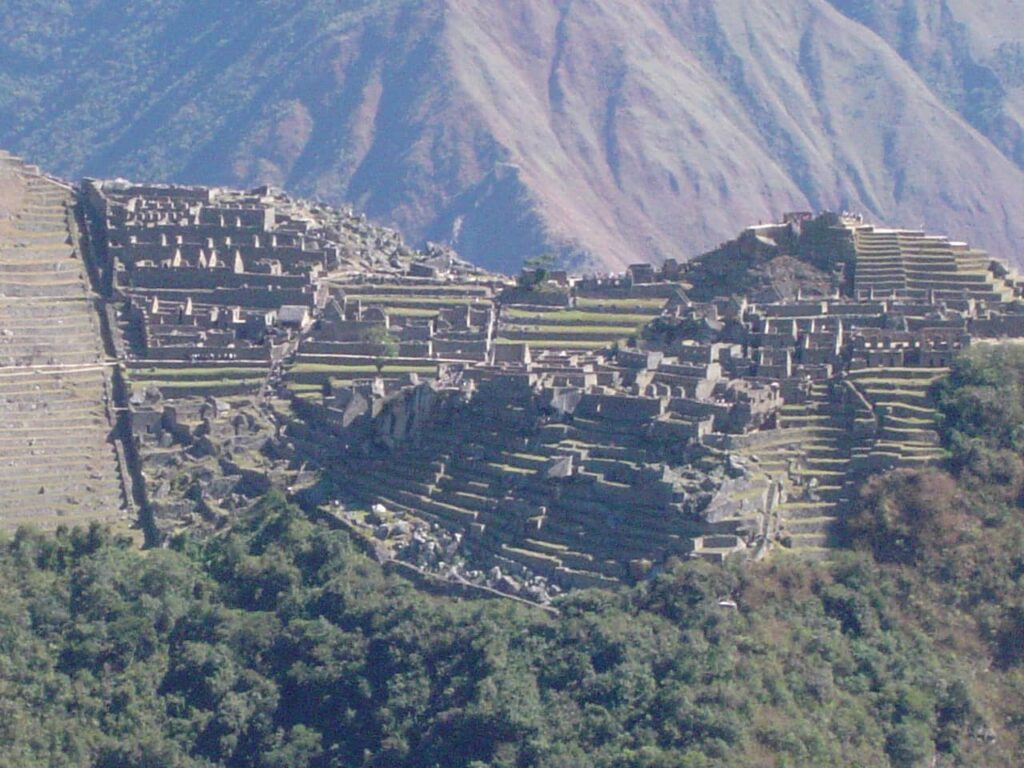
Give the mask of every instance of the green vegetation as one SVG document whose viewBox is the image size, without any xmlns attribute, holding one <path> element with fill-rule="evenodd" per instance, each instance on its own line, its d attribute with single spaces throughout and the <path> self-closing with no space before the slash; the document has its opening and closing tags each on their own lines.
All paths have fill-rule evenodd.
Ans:
<svg viewBox="0 0 1024 768">
<path fill-rule="evenodd" d="M 459 602 L 420 593 L 357 553 L 346 535 L 312 522 L 272 494 L 227 532 L 204 541 L 182 536 L 168 549 L 140 553 L 99 527 L 47 536 L 23 530 L 0 547 L 0 707 L 0 762 L 6 766 L 290 766 L 596 767 L 927 765 L 937 753 L 950 765 L 1010 765 L 1020 724 L 1002 719 L 1017 700 L 995 697 L 983 657 L 958 659 L 949 646 L 946 607 L 923 598 L 906 572 L 878 568 L 862 555 L 845 558 L 828 569 L 793 563 L 722 569 L 701 563 L 677 564 L 647 584 L 621 593 L 579 592 L 560 600 L 558 617 L 505 601 Z"/>
<path fill-rule="evenodd" d="M 143 389 L 147 387 L 154 386 L 160 389 L 204 390 L 225 387 L 247 386 L 260 387 L 265 379 L 262 377 L 248 378 L 212 379 L 182 380 L 134 379 L 130 381 L 136 389 Z"/>
<path fill-rule="evenodd" d="M 578 297 L 576 301 L 577 306 L 582 309 L 597 308 L 610 308 L 640 311 L 649 309 L 659 312 L 665 305 L 667 300 L 660 298 L 633 298 L 619 299 Z"/>
<path fill-rule="evenodd" d="M 258 378 L 265 377 L 267 366 L 253 366 L 249 367 L 229 366 L 219 367 L 215 366 L 205 367 L 190 366 L 177 368 L 173 367 L 159 366 L 161 367 L 135 367 L 128 369 L 127 374 L 131 379 L 156 378 L 166 380 L 180 378 L 193 380 L 210 379 L 235 379 Z"/>
<path fill-rule="evenodd" d="M 394 357 L 398 355 L 399 347 L 399 339 L 390 333 L 385 327 L 376 325 L 370 327 L 361 334 L 361 341 L 370 344 L 378 346 L 379 350 L 378 354 L 382 357 Z"/>
<path fill-rule="evenodd" d="M 340 365 L 312 363 L 298 363 L 291 368 L 290 372 L 295 374 L 310 373 L 323 373 L 343 375 L 348 374 L 362 374 L 378 372 L 378 365 Z M 394 365 L 384 364 L 383 373 L 434 373 L 437 369 L 437 365 Z"/>
<path fill-rule="evenodd" d="M 407 307 L 414 308 L 420 305 L 442 307 L 469 304 L 487 304 L 488 300 L 484 296 L 464 295 L 458 294 L 447 297 L 411 294 L 368 294 L 362 295 L 354 292 L 347 294 L 350 299 L 361 299 L 365 304 L 380 305 L 391 311 L 391 306 Z"/>
<path fill-rule="evenodd" d="M 427 318 L 436 316 L 438 313 L 438 309 L 421 309 L 406 307 L 389 307 L 387 311 L 389 315 L 399 317 L 410 317 Z"/>
<path fill-rule="evenodd" d="M 933 384 L 932 391 L 938 404 L 943 437 L 951 455 L 948 471 L 934 468 L 898 471 L 870 479 L 863 487 L 858 507 L 845 525 L 852 544 L 870 552 L 915 590 L 919 604 L 947 605 L 949 625 L 933 628 L 964 657 L 974 654 L 1000 671 L 989 679 L 989 699 L 999 698 L 1007 713 L 1006 725 L 1019 737 L 1024 707 L 1024 349 L 1011 345 L 975 347 L 956 358 L 949 376 Z M 1021 754 L 1019 744 L 1013 763 L 1020 764 Z"/>
<path fill-rule="evenodd" d="M 288 390 L 295 393 L 322 393 L 324 388 L 324 383 L 295 383 L 289 382 L 287 385 Z"/>
<path fill-rule="evenodd" d="M 555 269 L 558 265 L 558 255 L 551 253 L 543 253 L 534 255 L 524 259 L 523 268 L 540 271 L 549 271 Z"/>
<path fill-rule="evenodd" d="M 613 338 L 620 336 L 624 337 L 638 332 L 640 326 L 590 325 L 524 325 L 518 324 L 507 326 L 507 330 L 536 333 L 540 335 L 548 334 L 571 333 L 594 335 L 605 335 Z"/>
<path fill-rule="evenodd" d="M 601 349 L 611 346 L 610 340 L 606 339 L 594 340 L 576 340 L 570 341 L 542 338 L 518 339 L 510 339 L 499 337 L 495 339 L 494 343 L 499 344 L 516 344 L 527 343 L 533 348 L 545 348 L 550 347 L 554 348 L 577 349 Z"/>
<path fill-rule="evenodd" d="M 546 312 L 538 312 L 533 309 L 524 309 L 512 307 L 502 309 L 502 315 L 504 319 L 521 323 L 546 325 L 559 324 L 565 324 L 569 325 L 577 323 L 596 325 L 643 324 L 649 322 L 656 314 L 656 310 L 649 313 L 591 312 L 576 310 L 557 310 Z"/>
<path fill-rule="evenodd" d="M 346 278 L 328 279 L 327 283 L 339 285 L 343 288 L 347 296 L 360 298 L 365 302 L 372 301 L 374 297 L 383 294 L 406 296 L 414 296 L 422 294 L 435 294 L 444 293 L 459 299 L 466 297 L 483 297 L 488 294 L 488 288 L 464 283 L 447 285 L 434 283 L 419 285 L 397 285 L 381 284 L 374 286 L 358 283 L 353 284 Z"/>
<path fill-rule="evenodd" d="M 558 259 L 555 254 L 547 253 L 532 256 L 525 259 L 523 265 L 523 272 L 517 277 L 517 284 L 520 289 L 527 291 L 542 291 L 558 290 L 544 284 L 549 280 L 549 274 L 556 268 Z"/>
<path fill-rule="evenodd" d="M 461 601 L 424 594 L 361 555 L 345 533 L 314 523 L 275 492 L 216 537 L 180 536 L 167 549 L 139 552 L 125 539 L 96 526 L 44 535 L 23 529 L 0 545 L 0 765 L 21 766 L 275 766 L 425 768 L 676 768 L 680 766 L 1014 766 L 1024 752 L 1024 349 L 972 349 L 933 387 L 952 460 L 948 469 L 901 470 L 869 479 L 844 529 L 854 549 L 821 566 L 786 558 L 740 566 L 673 562 L 649 582 L 618 592 L 580 591 L 557 600 L 558 616 L 508 601 Z"/>
<path fill-rule="evenodd" d="M 956 468 L 968 471 L 983 480 L 1006 480 L 1005 472 L 1019 467 L 1024 449 L 1024 348 L 1012 345 L 977 346 L 957 359 L 947 379 L 938 383 L 934 390 L 941 410 L 949 444 L 953 452 Z"/>
<path fill-rule="evenodd" d="M 126 378 L 133 387 L 139 391 L 151 386 L 164 390 L 176 390 L 207 391 L 211 393 L 245 387 L 259 388 L 266 378 L 266 369 L 256 366 L 249 367 L 239 366 L 195 366 L 185 367 L 151 366 L 128 369 Z"/>
</svg>

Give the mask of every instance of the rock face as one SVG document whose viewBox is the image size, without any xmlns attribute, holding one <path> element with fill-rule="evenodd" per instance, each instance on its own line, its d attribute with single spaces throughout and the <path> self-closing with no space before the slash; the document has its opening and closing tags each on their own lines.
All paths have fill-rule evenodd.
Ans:
<svg viewBox="0 0 1024 768">
<path fill-rule="evenodd" d="M 222 2 L 201 8 L 181 0 L 125 8 L 112 0 L 64 3 L 53 1 L 0 8 L 0 58 L 10 63 L 0 84 L 0 142 L 63 174 L 146 176 L 193 182 L 248 184 L 263 180 L 336 202 L 348 201 L 375 218 L 397 225 L 413 240 L 451 243 L 475 263 L 512 270 L 523 257 L 554 248 L 576 263 L 587 257 L 613 270 L 636 260 L 682 259 L 713 247 L 732 233 L 735 221 L 769 220 L 782 210 L 831 208 L 861 211 L 876 221 L 948 231 L 1019 264 L 1024 222 L 1014 214 L 1024 208 L 1024 54 L 1018 4 L 1010 0 L 866 0 L 724 0 L 574 0 L 483 3 L 466 0 L 391 0 L 340 6 L 327 0 Z"/>
</svg>

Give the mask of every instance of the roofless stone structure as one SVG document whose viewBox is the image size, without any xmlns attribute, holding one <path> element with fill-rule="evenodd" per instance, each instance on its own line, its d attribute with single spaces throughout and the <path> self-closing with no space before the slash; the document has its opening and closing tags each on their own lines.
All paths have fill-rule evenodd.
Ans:
<svg viewBox="0 0 1024 768">
<path fill-rule="evenodd" d="M 619 275 L 571 275 L 556 269 L 530 268 L 514 279 L 480 271 L 437 245 L 419 254 L 354 214 L 300 201 L 269 188 L 243 191 L 86 180 L 78 196 L 92 270 L 117 363 L 113 395 L 125 413 L 126 449 L 144 524 L 153 541 L 184 526 L 221 526 L 273 484 L 283 487 L 311 511 L 355 532 L 378 557 L 438 577 L 543 602 L 560 589 L 638 580 L 672 557 L 764 557 L 779 549 L 821 559 L 836 545 L 835 532 L 860 481 L 871 471 L 943 460 L 929 389 L 959 350 L 982 339 L 1024 337 L 1024 284 L 1013 270 L 964 244 L 919 232 L 876 228 L 853 216 L 790 214 L 777 224 L 759 225 L 694 263 L 636 264 Z M 73 328 L 79 343 L 51 357 L 64 373 L 103 375 L 104 360 L 80 262 L 75 283 L 54 258 L 74 258 L 67 244 L 38 262 L 84 310 Z M 71 191 L 24 170 L 25 185 L 42 189 L 15 225 L 47 228 Z M 103 426 L 103 395 L 93 392 L 84 423 Z M 41 408 L 46 398 L 13 391 L 8 407 Z M 48 348 L 32 336 L 32 354 L 19 364 L 37 369 Z M 50 284 L 6 274 L 13 292 Z"/>
</svg>

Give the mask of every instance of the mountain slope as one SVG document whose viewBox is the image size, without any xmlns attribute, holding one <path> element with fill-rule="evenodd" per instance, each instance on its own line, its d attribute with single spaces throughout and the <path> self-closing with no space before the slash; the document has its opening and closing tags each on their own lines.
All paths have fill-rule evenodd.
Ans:
<svg viewBox="0 0 1024 768">
<path fill-rule="evenodd" d="M 1016 165 L 1024 167 L 1024 33 L 1021 22 L 1024 17 L 1024 3 L 1014 0 L 905 0 L 894 3 L 859 0 L 830 0 L 837 9 L 876 32 L 905 59 L 940 98 L 986 136 Z"/>
<path fill-rule="evenodd" d="M 1020 2 L 989 0 L 981 8 L 949 0 L 892 3 L 846 0 L 636 0 L 525 0 L 515 3 L 478 3 L 471 0 L 235 0 L 202 6 L 171 0 L 130 7 L 108 0 L 17 0 L 0 11 L 0 143 L 62 174 L 128 175 L 212 183 L 271 181 L 303 194 L 350 202 L 373 217 L 398 225 L 412 240 L 447 240 L 481 265 L 511 269 L 524 257 L 555 247 L 577 263 L 583 255 L 614 269 L 638 259 L 685 258 L 723 241 L 740 224 L 773 217 L 784 209 L 848 208 L 877 220 L 952 233 L 1014 261 L 1020 259 L 1024 223 L 1012 215 L 1024 209 L 1024 170 L 1018 156 L 1021 29 L 1013 21 Z M 991 16 L 1006 20 L 995 37 Z M 949 49 L 950 64 L 935 55 Z"/>
</svg>

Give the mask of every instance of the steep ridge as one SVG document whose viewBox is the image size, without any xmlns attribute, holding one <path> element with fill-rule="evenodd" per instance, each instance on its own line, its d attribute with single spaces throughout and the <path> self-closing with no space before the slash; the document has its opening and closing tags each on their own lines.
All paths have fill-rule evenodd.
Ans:
<svg viewBox="0 0 1024 768">
<path fill-rule="evenodd" d="M 579 265 L 585 256 L 613 270 L 639 260 L 682 259 L 713 247 L 732 233 L 733 222 L 767 220 L 787 209 L 861 210 L 875 220 L 954 232 L 1000 257 L 1019 262 L 1024 186 L 1019 148 L 1021 67 L 1011 3 L 904 3 L 898 13 L 873 3 L 809 0 L 739 2 L 574 0 L 474 3 L 467 0 L 403 0 L 340 4 L 331 0 L 227 2 L 201 8 L 173 0 L 128 9 L 109 0 L 78 1 L 5 4 L 0 14 L 5 79 L 0 80 L 1 142 L 65 175 L 142 176 L 189 182 L 246 184 L 269 180 L 302 194 L 351 203 L 375 218 L 398 225 L 413 241 L 448 241 L 477 264 L 511 270 L 524 257 L 552 249 Z M 1007 20 L 994 36 L 991 18 Z"/>
</svg>

